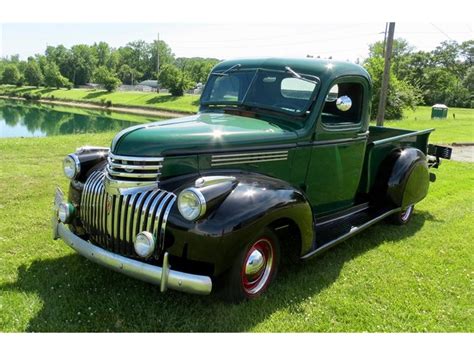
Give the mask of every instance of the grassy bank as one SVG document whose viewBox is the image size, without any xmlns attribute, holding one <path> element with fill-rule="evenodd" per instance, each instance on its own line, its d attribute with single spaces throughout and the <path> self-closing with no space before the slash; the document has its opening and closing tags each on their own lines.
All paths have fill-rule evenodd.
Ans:
<svg viewBox="0 0 474 355">
<path fill-rule="evenodd" d="M 118 92 L 108 93 L 103 90 L 79 89 L 56 89 L 25 87 L 18 88 L 14 86 L 0 85 L 0 95 L 15 95 L 20 96 L 24 94 L 39 95 L 44 99 L 51 99 L 76 102 L 83 102 L 97 104 L 104 104 L 110 100 L 113 106 L 143 108 L 189 113 L 197 112 L 199 103 L 199 95 L 186 95 L 182 97 L 174 97 L 168 94 L 133 92 Z M 386 120 L 386 127 L 396 127 L 417 130 L 432 128 L 436 129 L 429 139 L 433 143 L 474 142 L 474 109 L 454 108 L 449 108 L 448 118 L 444 120 L 431 120 L 431 107 L 425 106 L 420 106 L 415 110 L 406 110 L 403 120 Z"/>
<path fill-rule="evenodd" d="M 152 109 L 189 113 L 193 113 L 197 111 L 199 96 L 195 95 L 185 95 L 181 97 L 174 97 L 169 94 L 163 94 L 139 92 L 115 92 L 109 93 L 104 90 L 86 89 L 73 89 L 69 90 L 65 89 L 41 88 L 29 87 L 18 87 L 6 85 L 0 86 L 0 95 L 12 95 L 21 96 L 25 94 L 34 95 L 41 95 L 41 99 L 48 99 L 99 104 L 106 104 L 109 100 L 112 106 L 123 107 L 140 107 Z"/>
<path fill-rule="evenodd" d="M 415 130 L 421 130 L 431 128 L 435 128 L 435 132 L 430 135 L 430 142 L 435 143 L 441 143 L 450 144 L 454 142 L 474 142 L 474 109 L 460 108 L 449 108 L 447 119 L 439 120 L 435 120 L 431 119 L 431 107 L 423 106 L 418 106 L 416 110 L 406 110 L 403 119 L 395 121 L 388 120 L 384 123 L 388 127 L 394 127 Z"/>
<path fill-rule="evenodd" d="M 81 145 L 109 145 L 114 133 L 102 134 L 0 140 L 0 188 L 4 193 L 0 195 L 0 331 L 70 331 L 276 331 L 348 332 L 355 331 L 388 332 L 423 331 L 474 332 L 472 301 L 473 297 L 472 236 L 474 232 L 474 215 L 472 210 L 474 170 L 468 163 L 444 162 L 437 174 L 438 180 L 431 185 L 429 197 L 418 205 L 413 220 L 408 226 L 398 227 L 381 223 L 306 264 L 282 271 L 266 296 L 256 301 L 237 305 L 225 304 L 213 296 L 202 297 L 170 291 L 162 295 L 158 288 L 100 267 L 77 255 L 63 243 L 51 239 L 50 222 L 51 202 L 55 186 L 68 187 L 61 170 L 62 157 Z"/>
</svg>

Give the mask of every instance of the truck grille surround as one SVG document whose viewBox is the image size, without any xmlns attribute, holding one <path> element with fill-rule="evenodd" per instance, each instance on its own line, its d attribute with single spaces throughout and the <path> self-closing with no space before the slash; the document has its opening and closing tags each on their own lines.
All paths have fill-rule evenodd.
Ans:
<svg viewBox="0 0 474 355">
<path fill-rule="evenodd" d="M 161 174 L 162 165 L 164 158 L 162 157 L 138 157 L 114 155 L 110 153 L 107 159 L 107 164 L 106 168 L 107 172 L 112 179 L 126 181 L 146 182 L 148 181 L 153 182 L 157 180 Z"/>
<path fill-rule="evenodd" d="M 119 194 L 109 194 L 105 188 L 105 179 L 111 175 L 109 165 L 105 170 L 97 171 L 91 174 L 84 185 L 80 206 L 80 215 L 84 228 L 89 235 L 91 241 L 107 250 L 124 256 L 138 257 L 134 249 L 134 242 L 138 233 L 144 231 L 152 233 L 156 238 L 157 247 L 152 257 L 159 258 L 164 248 L 166 224 L 169 213 L 176 200 L 176 195 L 153 186 L 129 193 Z M 111 169 L 127 169 L 124 167 L 114 167 Z M 116 163 L 117 159 L 111 158 L 112 162 Z M 139 173 L 137 179 L 141 178 Z"/>
</svg>

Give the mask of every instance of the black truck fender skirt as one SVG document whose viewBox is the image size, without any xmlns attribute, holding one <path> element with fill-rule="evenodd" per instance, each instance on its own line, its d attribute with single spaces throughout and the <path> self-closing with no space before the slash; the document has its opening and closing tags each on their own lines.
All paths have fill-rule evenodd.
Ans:
<svg viewBox="0 0 474 355">
<path fill-rule="evenodd" d="M 388 179 L 386 182 L 386 196 L 395 206 L 404 208 L 408 206 L 416 203 L 424 199 L 428 191 L 430 179 L 429 170 L 426 156 L 423 152 L 415 148 L 406 148 L 404 149 L 396 149 L 387 157 L 385 162 L 381 165 L 381 169 L 387 169 Z"/>
</svg>

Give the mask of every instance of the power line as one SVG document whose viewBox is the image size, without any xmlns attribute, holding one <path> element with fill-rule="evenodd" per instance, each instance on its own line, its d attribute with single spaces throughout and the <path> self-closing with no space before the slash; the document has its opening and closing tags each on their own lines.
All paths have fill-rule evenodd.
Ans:
<svg viewBox="0 0 474 355">
<path fill-rule="evenodd" d="M 449 40 L 454 41 L 450 36 L 438 27 L 433 23 L 429 23 L 441 33 L 446 36 Z"/>
</svg>

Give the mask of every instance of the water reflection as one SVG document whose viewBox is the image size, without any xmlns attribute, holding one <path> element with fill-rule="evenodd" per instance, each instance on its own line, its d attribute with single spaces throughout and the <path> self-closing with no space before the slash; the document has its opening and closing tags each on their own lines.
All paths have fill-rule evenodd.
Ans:
<svg viewBox="0 0 474 355">
<path fill-rule="evenodd" d="M 86 111 L 87 114 L 67 111 L 73 111 L 76 109 L 56 109 L 42 105 L 38 105 L 30 103 L 19 103 L 6 100 L 0 100 L 0 138 L 11 137 L 35 137 L 61 135 L 84 133 L 94 133 L 110 131 L 119 131 L 127 127 L 149 121 L 151 119 L 141 118 L 137 121 L 131 121 L 113 118 L 106 114 L 98 114 L 91 110 Z M 113 114 L 117 117 L 121 114 Z"/>
</svg>

